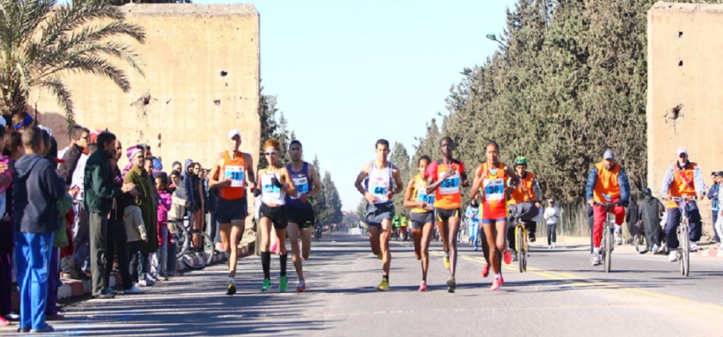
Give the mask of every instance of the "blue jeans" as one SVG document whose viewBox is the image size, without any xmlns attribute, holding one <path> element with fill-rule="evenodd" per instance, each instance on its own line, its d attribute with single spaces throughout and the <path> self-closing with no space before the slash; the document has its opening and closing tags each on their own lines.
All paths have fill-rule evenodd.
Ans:
<svg viewBox="0 0 723 337">
<path fill-rule="evenodd" d="M 20 304 L 20 315 L 19 328 L 24 328 L 40 329 L 46 326 L 45 316 L 47 301 L 49 267 L 53 245 L 54 233 L 31 233 L 15 232 L 15 250 L 17 267 Z"/>
<path fill-rule="evenodd" d="M 682 217 L 680 208 L 672 208 L 667 210 L 667 217 L 665 229 L 666 244 L 669 250 L 673 250 L 678 248 L 679 244 L 676 231 L 681 221 Z M 702 233 L 701 217 L 695 201 L 691 201 L 686 205 L 689 222 L 690 229 L 689 236 L 690 241 L 694 243 L 700 240 Z"/>
</svg>

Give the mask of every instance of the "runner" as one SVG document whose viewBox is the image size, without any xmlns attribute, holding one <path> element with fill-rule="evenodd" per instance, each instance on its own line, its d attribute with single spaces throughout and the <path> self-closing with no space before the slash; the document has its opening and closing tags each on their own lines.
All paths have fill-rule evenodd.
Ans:
<svg viewBox="0 0 723 337">
<path fill-rule="evenodd" d="M 288 224 L 286 201 L 286 195 L 297 198 L 297 189 L 286 167 L 277 168 L 280 146 L 279 142 L 275 139 L 269 139 L 263 144 L 264 153 L 269 164 L 265 169 L 258 171 L 261 201 L 259 226 L 262 240 L 261 245 L 261 256 L 264 278 L 261 290 L 266 291 L 271 287 L 270 272 L 271 254 L 270 250 L 271 238 L 271 227 L 273 223 L 279 248 L 280 273 L 279 292 L 285 292 L 287 288 L 287 276 L 286 271 L 287 263 L 286 236 Z"/>
<path fill-rule="evenodd" d="M 228 132 L 228 149 L 220 154 L 211 171 L 209 179 L 209 187 L 218 189 L 217 219 L 220 225 L 220 231 L 223 249 L 229 253 L 228 263 L 227 294 L 233 296 L 236 292 L 235 278 L 238 259 L 238 244 L 244 231 L 246 217 L 248 213 L 247 208 L 247 202 L 245 186 L 247 182 L 251 191 L 256 188 L 253 167 L 253 157 L 247 153 L 243 153 L 238 150 L 242 140 L 240 131 L 234 128 Z"/>
<path fill-rule="evenodd" d="M 287 195 L 286 200 L 288 207 L 288 235 L 291 243 L 292 255 L 292 260 L 299 279 L 297 287 L 297 292 L 303 292 L 306 288 L 305 279 L 303 274 L 302 261 L 308 259 L 310 255 L 311 234 L 311 227 L 315 222 L 315 218 L 311 203 L 309 202 L 310 198 L 315 196 L 321 192 L 321 185 L 317 173 L 316 168 L 311 164 L 302 160 L 303 150 L 301 142 L 297 140 L 293 140 L 290 144 L 289 149 L 289 155 L 293 161 L 285 167 L 290 175 L 297 190 L 298 198 Z M 300 254 L 299 237 L 301 241 L 301 252 Z"/>
<path fill-rule="evenodd" d="M 427 194 L 426 189 L 427 184 L 424 178 L 427 167 L 431 161 L 429 157 L 425 155 L 418 160 L 418 174 L 409 181 L 404 198 L 404 207 L 412 208 L 410 214 L 412 233 L 416 259 L 421 260 L 422 274 L 422 280 L 418 291 L 422 292 L 427 291 L 427 287 L 426 282 L 429 263 L 429 255 L 428 250 L 432 235 L 434 218 L 433 207 L 435 195 L 431 194 Z"/>
<path fill-rule="evenodd" d="M 408 232 L 409 218 L 403 210 L 402 213 L 400 217 L 400 235 L 402 239 L 402 241 L 407 241 L 408 239 Z"/>
<path fill-rule="evenodd" d="M 690 243 L 690 251 L 694 252 L 699 249 L 696 243 L 701 237 L 702 229 L 701 216 L 695 200 L 697 194 L 700 200 L 704 199 L 706 192 L 706 187 L 703 178 L 702 172 L 696 163 L 689 161 L 686 147 L 680 147 L 677 151 L 678 160 L 667 169 L 664 177 L 661 191 L 662 199 L 668 201 L 666 215 L 665 234 L 666 242 L 669 252 L 669 259 L 672 263 L 677 261 L 677 256 L 676 251 L 679 245 L 677 235 L 677 229 L 680 223 L 682 215 L 678 203 L 670 198 L 673 197 L 689 197 L 694 198 L 687 203 L 686 208 L 689 221 L 690 231 L 689 235 Z"/>
<path fill-rule="evenodd" d="M 460 186 L 469 187 L 464 163 L 452 158 L 454 143 L 450 137 L 446 136 L 440 140 L 442 159 L 432 162 L 428 167 L 426 172 L 427 182 L 427 193 L 435 192 L 435 202 L 434 200 L 436 226 L 439 228 L 445 254 L 444 259 L 445 265 L 450 269 L 450 276 L 447 281 L 448 292 L 455 293 L 456 283 L 455 277 L 457 261 L 457 238 L 460 224 L 461 208 L 461 199 Z"/>
<path fill-rule="evenodd" d="M 614 154 L 611 150 L 607 150 L 604 154 L 602 162 L 595 164 L 591 170 L 587 181 L 586 190 L 586 197 L 589 205 L 593 207 L 593 254 L 591 264 L 594 266 L 601 264 L 600 253 L 600 249 L 603 233 L 603 223 L 608 212 L 615 214 L 615 234 L 617 242 L 622 230 L 622 226 L 625 216 L 625 208 L 629 202 L 630 190 L 627 176 L 624 169 L 616 162 Z M 608 209 L 601 204 L 615 204 Z"/>
<path fill-rule="evenodd" d="M 503 254 L 506 264 L 511 263 L 511 253 L 505 249 L 506 209 L 505 198 L 509 191 L 517 186 L 520 182 L 519 178 L 512 169 L 499 161 L 499 146 L 496 142 L 492 141 L 485 146 L 486 161 L 476 169 L 474 182 L 470 194 L 473 199 L 480 195 L 482 207 L 482 225 L 489 248 L 489 253 L 491 264 L 495 277 L 490 289 L 497 290 L 505 283 L 501 273 L 501 262 Z M 482 273 L 485 278 L 490 268 L 486 266 Z M 507 186 L 508 177 L 510 186 Z"/>
<path fill-rule="evenodd" d="M 368 226 L 370 242 L 373 253 L 383 260 L 383 278 L 377 289 L 381 291 L 389 290 L 389 272 L 391 260 L 391 254 L 389 250 L 389 242 L 392 226 L 391 222 L 395 212 L 392 200 L 393 196 L 403 190 L 403 184 L 401 180 L 399 169 L 387 160 L 390 152 L 388 140 L 380 139 L 375 144 L 376 159 L 366 164 L 358 176 L 355 183 L 356 188 L 367 200 L 365 220 Z M 368 178 L 368 182 L 363 186 L 364 180 Z"/>
<path fill-rule="evenodd" d="M 522 156 L 516 158 L 514 163 L 515 167 L 515 172 L 520 179 L 520 183 L 515 189 L 510 192 L 508 225 L 507 234 L 508 243 L 513 255 L 513 261 L 517 261 L 517 253 L 515 245 L 515 235 L 514 231 L 518 221 L 522 220 L 528 232 L 530 242 L 536 242 L 536 223 L 533 219 L 539 214 L 541 206 L 540 200 L 542 196 L 536 175 L 531 172 L 527 171 L 527 158 Z"/>
</svg>

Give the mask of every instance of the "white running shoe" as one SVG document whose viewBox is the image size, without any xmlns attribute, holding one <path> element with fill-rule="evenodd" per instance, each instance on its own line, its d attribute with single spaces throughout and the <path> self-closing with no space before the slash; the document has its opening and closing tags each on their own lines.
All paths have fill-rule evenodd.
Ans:
<svg viewBox="0 0 723 337">
<path fill-rule="evenodd" d="M 553 243 L 552 245 L 552 249 L 556 249 L 556 243 Z"/>
<path fill-rule="evenodd" d="M 619 245 L 618 246 L 622 245 L 622 237 L 621 233 L 617 232 L 615 232 L 614 235 L 615 245 Z"/>
<path fill-rule="evenodd" d="M 670 251 L 668 255 L 669 262 L 676 262 L 677 260 L 677 251 L 673 250 L 674 251 Z"/>
<path fill-rule="evenodd" d="M 694 242 L 690 242 L 690 252 L 697 252 L 699 249 L 698 245 Z"/>
<path fill-rule="evenodd" d="M 141 294 L 145 293 L 145 291 L 139 288 L 134 284 L 132 287 L 126 290 L 124 290 L 123 294 Z"/>
<path fill-rule="evenodd" d="M 601 259 L 599 254 L 594 254 L 591 260 L 591 264 L 592 266 L 596 266 L 601 265 Z"/>
</svg>

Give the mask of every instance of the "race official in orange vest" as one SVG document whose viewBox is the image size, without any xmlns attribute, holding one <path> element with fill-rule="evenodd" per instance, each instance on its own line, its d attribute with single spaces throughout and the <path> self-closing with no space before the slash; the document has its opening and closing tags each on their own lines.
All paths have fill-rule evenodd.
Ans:
<svg viewBox="0 0 723 337">
<path fill-rule="evenodd" d="M 686 203 L 686 208 L 690 226 L 690 230 L 689 237 L 691 242 L 690 251 L 697 251 L 698 249 L 696 242 L 700 240 L 702 231 L 701 216 L 695 200 L 696 195 L 702 200 L 704 199 L 706 188 L 702 172 L 696 163 L 688 161 L 688 153 L 686 147 L 679 147 L 676 152 L 678 158 L 676 163 L 672 165 L 667 170 L 664 177 L 661 191 L 662 199 L 668 201 L 666 206 L 667 210 L 667 217 L 665 231 L 666 242 L 669 252 L 669 260 L 673 262 L 677 261 L 676 249 L 678 248 L 678 241 L 676 232 L 681 220 L 681 211 L 679 207 L 679 203 L 671 199 L 673 198 L 689 197 L 693 199 Z"/>
<path fill-rule="evenodd" d="M 602 238 L 603 228 L 603 223 L 608 212 L 615 214 L 615 239 L 617 246 L 622 244 L 621 232 L 622 230 L 622 224 L 625 218 L 625 208 L 629 203 L 630 189 L 628 179 L 625 171 L 620 164 L 616 162 L 613 151 L 608 150 L 604 153 L 603 161 L 594 165 L 588 177 L 586 189 L 586 197 L 588 204 L 592 206 L 594 211 L 593 232 L 593 253 L 592 264 L 593 266 L 601 264 L 599 252 Z"/>
</svg>

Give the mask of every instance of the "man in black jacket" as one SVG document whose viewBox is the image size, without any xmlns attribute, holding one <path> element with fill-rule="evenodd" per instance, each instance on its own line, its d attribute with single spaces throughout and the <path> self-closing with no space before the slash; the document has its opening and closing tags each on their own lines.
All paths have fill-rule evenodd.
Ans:
<svg viewBox="0 0 723 337">
<path fill-rule="evenodd" d="M 639 226 L 639 219 L 640 221 L 639 213 L 639 209 L 635 195 L 630 195 L 630 203 L 627 210 L 626 215 L 626 221 L 628 230 L 631 236 L 635 236 L 639 230 L 643 230 Z"/>
<path fill-rule="evenodd" d="M 77 125 L 70 129 L 70 143 L 67 151 L 62 155 L 63 163 L 58 166 L 58 173 L 68 187 L 71 185 L 73 174 L 77 166 L 79 159 L 84 152 L 88 145 L 88 142 L 90 138 L 90 131 L 86 128 Z"/>
<path fill-rule="evenodd" d="M 659 252 L 661 245 L 662 230 L 660 224 L 661 216 L 665 211 L 665 207 L 657 198 L 653 197 L 650 188 L 645 188 L 644 191 L 645 197 L 642 201 L 638 213 L 638 217 L 642 222 L 644 226 L 644 232 L 647 240 L 647 249 L 652 251 L 654 254 Z"/>
<path fill-rule="evenodd" d="M 19 295 L 21 304 L 19 331 L 48 332 L 54 331 L 52 326 L 46 324 L 45 315 L 47 300 L 49 264 L 52 252 L 54 231 L 59 228 L 56 202 L 65 195 L 65 187 L 51 162 L 41 155 L 45 152 L 42 131 L 37 126 L 27 127 L 22 136 L 22 141 L 26 154 L 15 163 L 14 190 L 14 201 L 15 251 L 18 275 Z"/>
</svg>

